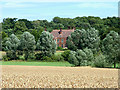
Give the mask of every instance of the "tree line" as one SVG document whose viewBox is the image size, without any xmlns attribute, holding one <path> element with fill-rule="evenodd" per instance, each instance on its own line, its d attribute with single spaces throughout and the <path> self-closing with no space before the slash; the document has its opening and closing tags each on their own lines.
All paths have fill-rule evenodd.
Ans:
<svg viewBox="0 0 120 90">
<path fill-rule="evenodd" d="M 2 39 L 2 49 L 7 52 L 7 55 L 5 59 L 11 60 L 15 60 L 24 58 L 25 60 L 32 59 L 41 60 L 56 61 L 64 60 L 76 66 L 82 66 L 80 65 L 90 66 L 94 66 L 103 67 L 108 66 L 113 63 L 115 68 L 117 63 L 119 63 L 120 59 L 120 25 L 119 27 L 120 21 L 118 17 L 110 17 L 104 18 L 102 19 L 98 17 L 89 16 L 87 17 L 77 17 L 72 19 L 70 18 L 66 18 L 54 17 L 52 21 L 50 23 L 46 20 L 40 20 L 30 21 L 26 19 L 8 18 L 3 19 L 2 26 L 2 33 L 1 31 Z M 54 29 L 61 29 L 59 28 L 66 29 L 71 29 L 76 28 L 74 32 L 70 34 L 72 35 L 68 37 L 67 44 L 68 50 L 64 51 L 64 53 L 60 56 L 55 56 L 54 54 L 56 51 L 56 43 L 53 39 L 53 36 L 49 33 Z M 40 52 L 36 53 L 37 49 Z M 43 31 L 46 29 L 48 31 Z"/>
</svg>

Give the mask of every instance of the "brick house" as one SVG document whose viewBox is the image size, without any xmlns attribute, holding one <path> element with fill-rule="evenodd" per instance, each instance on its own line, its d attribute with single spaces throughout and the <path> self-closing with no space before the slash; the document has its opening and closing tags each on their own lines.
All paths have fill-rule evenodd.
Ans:
<svg viewBox="0 0 120 90">
<path fill-rule="evenodd" d="M 71 35 L 72 32 L 74 32 L 74 29 L 63 30 L 61 29 L 59 30 L 54 30 L 50 33 L 54 36 L 54 40 L 56 41 L 57 45 L 57 47 L 60 47 L 65 48 L 66 46 L 66 41 L 68 36 Z"/>
</svg>

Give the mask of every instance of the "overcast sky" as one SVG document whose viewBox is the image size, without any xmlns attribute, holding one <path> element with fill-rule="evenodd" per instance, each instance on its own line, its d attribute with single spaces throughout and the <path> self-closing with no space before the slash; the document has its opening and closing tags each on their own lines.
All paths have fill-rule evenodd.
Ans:
<svg viewBox="0 0 120 90">
<path fill-rule="evenodd" d="M 80 0 L 47 0 L 15 0 L 1 0 L 0 3 L 0 12 L 0 21 L 2 21 L 4 17 L 5 18 L 9 18 L 7 17 L 14 18 L 24 18 L 30 20 L 36 20 L 40 19 L 41 20 L 45 19 L 49 21 L 50 21 L 56 16 L 68 18 L 73 18 L 78 16 L 82 17 L 83 16 L 98 16 L 102 18 L 116 16 L 118 16 L 118 0 L 99 0 L 101 1 L 89 0 L 89 3 L 88 0 L 81 1 L 83 0 Z"/>
</svg>

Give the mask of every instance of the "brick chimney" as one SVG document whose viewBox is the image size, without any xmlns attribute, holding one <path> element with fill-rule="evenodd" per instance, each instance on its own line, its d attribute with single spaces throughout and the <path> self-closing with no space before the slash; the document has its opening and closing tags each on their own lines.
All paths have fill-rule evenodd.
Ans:
<svg viewBox="0 0 120 90">
<path fill-rule="evenodd" d="M 60 34 L 62 34 L 62 28 L 60 28 Z"/>
</svg>

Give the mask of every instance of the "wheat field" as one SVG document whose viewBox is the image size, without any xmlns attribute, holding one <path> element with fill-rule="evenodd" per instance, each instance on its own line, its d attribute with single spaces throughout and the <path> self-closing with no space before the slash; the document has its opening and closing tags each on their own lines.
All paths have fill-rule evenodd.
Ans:
<svg viewBox="0 0 120 90">
<path fill-rule="evenodd" d="M 23 66 L 7 65 L 3 65 L 2 68 L 2 88 L 118 88 L 118 69 L 99 68 L 83 67 L 64 67 L 46 66 Z"/>
</svg>

